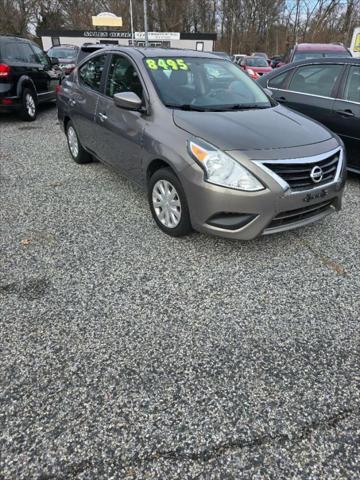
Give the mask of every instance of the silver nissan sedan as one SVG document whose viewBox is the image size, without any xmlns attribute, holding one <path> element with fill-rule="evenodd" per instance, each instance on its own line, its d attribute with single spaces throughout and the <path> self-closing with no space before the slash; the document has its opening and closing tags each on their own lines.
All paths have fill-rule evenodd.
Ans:
<svg viewBox="0 0 360 480">
<path fill-rule="evenodd" d="M 270 95 L 233 64 L 212 54 L 185 50 L 119 47 L 110 46 L 102 48 L 84 59 L 63 82 L 57 94 L 58 116 L 66 135 L 70 152 L 75 162 L 86 163 L 95 158 L 111 166 L 147 189 L 151 213 L 161 230 L 172 236 L 187 235 L 192 229 L 234 239 L 252 239 L 260 235 L 284 231 L 314 222 L 341 208 L 346 172 L 344 148 L 340 138 L 318 123 L 275 102 Z"/>
</svg>

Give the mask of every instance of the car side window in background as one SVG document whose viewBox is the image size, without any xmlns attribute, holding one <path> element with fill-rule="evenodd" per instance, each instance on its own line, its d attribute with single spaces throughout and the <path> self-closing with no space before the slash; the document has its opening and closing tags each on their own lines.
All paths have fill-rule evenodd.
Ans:
<svg viewBox="0 0 360 480">
<path fill-rule="evenodd" d="M 289 71 L 287 71 L 269 80 L 268 85 L 270 87 L 277 88 L 281 88 L 285 82 L 286 78 L 288 77 Z"/>
<path fill-rule="evenodd" d="M 117 93 L 128 92 L 135 92 L 141 99 L 143 96 L 143 89 L 137 72 L 132 63 L 125 57 L 118 55 L 113 55 L 106 84 L 106 95 L 112 97 Z"/>
<path fill-rule="evenodd" d="M 360 67 L 355 66 L 351 66 L 347 80 L 346 87 L 345 85 L 344 99 L 346 100 L 360 103 Z"/>
<path fill-rule="evenodd" d="M 16 62 L 27 63 L 31 63 L 31 56 L 33 53 L 29 45 L 25 43 L 15 42 L 5 43 L 4 51 L 3 55 L 5 60 Z"/>
<path fill-rule="evenodd" d="M 31 63 L 33 53 L 31 48 L 29 44 L 24 43 L 24 44 L 19 45 L 20 55 L 24 63 Z"/>
<path fill-rule="evenodd" d="M 38 47 L 36 45 L 32 45 L 31 47 L 34 52 L 34 61 L 37 63 L 39 63 L 46 67 L 50 66 L 47 55 Z"/>
<path fill-rule="evenodd" d="M 102 73 L 105 65 L 106 55 L 100 55 L 91 59 L 82 66 L 79 70 L 79 78 L 81 83 L 94 90 L 98 91 L 100 90 Z"/>
<path fill-rule="evenodd" d="M 343 68 L 343 65 L 310 65 L 299 67 L 295 73 L 289 85 L 289 90 L 316 95 L 330 97 L 334 86 Z"/>
</svg>

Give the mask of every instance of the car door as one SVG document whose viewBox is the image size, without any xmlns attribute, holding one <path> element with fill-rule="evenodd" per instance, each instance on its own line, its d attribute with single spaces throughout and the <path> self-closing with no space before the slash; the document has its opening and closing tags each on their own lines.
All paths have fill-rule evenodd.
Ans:
<svg viewBox="0 0 360 480">
<path fill-rule="evenodd" d="M 55 91 L 56 83 L 51 84 L 50 77 L 48 72 L 52 69 L 50 62 L 46 54 L 35 44 L 29 43 L 29 45 L 33 53 L 31 57 L 31 64 L 30 75 L 35 85 L 37 92 L 39 96 L 46 94 L 50 91 Z"/>
<path fill-rule="evenodd" d="M 291 78 L 286 89 L 279 91 L 275 97 L 275 99 L 289 107 L 313 118 L 331 128 L 330 118 L 333 107 L 336 89 L 344 67 L 342 64 L 311 64 L 301 66 L 296 69 Z"/>
<path fill-rule="evenodd" d="M 73 122 L 81 143 L 84 147 L 95 153 L 97 152 L 97 142 L 95 116 L 96 114 L 96 107 L 100 97 L 100 93 L 103 83 L 103 74 L 108 56 L 107 54 L 102 54 L 91 57 L 87 62 L 80 66 L 74 80 L 72 91 L 68 98 L 69 106 L 69 113 L 70 117 Z"/>
<path fill-rule="evenodd" d="M 346 146 L 348 159 L 348 164 L 350 168 L 360 170 L 360 65 L 349 65 L 345 76 L 344 81 L 339 93 L 339 98 L 336 99 L 334 104 L 333 115 L 336 119 L 336 124 L 334 127 L 334 131 L 341 136 Z"/>
<path fill-rule="evenodd" d="M 128 56 L 114 53 L 111 58 L 106 79 L 104 93 L 99 100 L 96 117 L 98 142 L 96 148 L 97 156 L 104 161 L 110 163 L 116 168 L 124 172 L 127 176 L 140 183 L 142 179 L 142 141 L 146 120 L 144 112 L 130 110 L 116 106 L 113 99 L 115 94 L 125 92 L 135 92 L 145 103 L 144 94 L 144 88 L 138 71 L 135 65 Z"/>
</svg>

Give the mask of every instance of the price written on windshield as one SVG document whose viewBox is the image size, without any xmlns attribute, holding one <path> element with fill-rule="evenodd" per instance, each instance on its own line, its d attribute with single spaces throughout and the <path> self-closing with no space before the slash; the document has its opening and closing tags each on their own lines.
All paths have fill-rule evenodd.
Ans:
<svg viewBox="0 0 360 480">
<path fill-rule="evenodd" d="M 189 67 L 183 59 L 178 58 L 174 59 L 170 58 L 146 58 L 146 64 L 149 69 L 154 70 L 160 69 L 167 70 L 189 70 Z"/>
</svg>

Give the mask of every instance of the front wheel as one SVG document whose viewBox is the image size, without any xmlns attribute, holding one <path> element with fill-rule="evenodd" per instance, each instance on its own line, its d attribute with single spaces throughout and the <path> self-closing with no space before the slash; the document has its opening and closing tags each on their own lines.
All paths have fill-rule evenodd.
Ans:
<svg viewBox="0 0 360 480">
<path fill-rule="evenodd" d="M 192 230 L 189 212 L 185 193 L 179 180 L 170 168 L 162 168 L 154 173 L 150 179 L 148 187 L 148 196 L 151 212 L 154 219 L 157 224 L 162 231 L 171 236 L 178 237 L 188 235 Z"/>
</svg>

